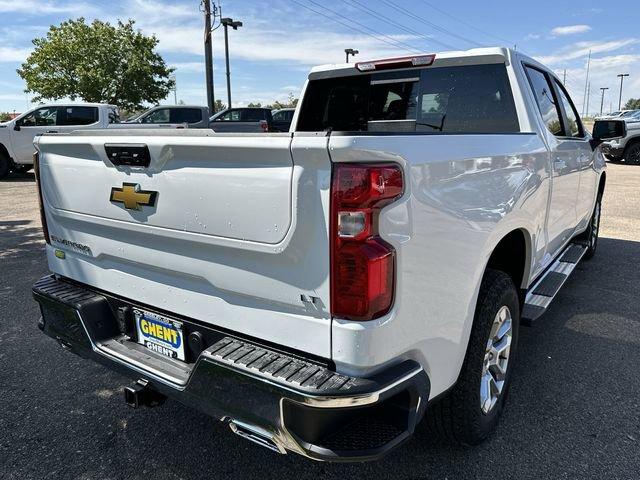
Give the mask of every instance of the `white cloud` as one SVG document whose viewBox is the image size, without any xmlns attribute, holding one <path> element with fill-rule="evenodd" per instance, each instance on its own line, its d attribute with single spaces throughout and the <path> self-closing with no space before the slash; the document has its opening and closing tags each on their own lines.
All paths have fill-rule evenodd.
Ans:
<svg viewBox="0 0 640 480">
<path fill-rule="evenodd" d="M 589 32 L 592 28 L 588 25 L 582 24 L 580 25 L 560 26 L 555 28 L 551 30 L 551 34 L 557 36 L 561 36 L 570 35 Z"/>
<path fill-rule="evenodd" d="M 30 52 L 29 49 L 10 47 L 4 47 L 0 46 L 0 62 L 22 62 L 26 59 Z"/>
<path fill-rule="evenodd" d="M 577 42 L 561 49 L 554 54 L 545 56 L 536 56 L 537 60 L 544 64 L 553 65 L 566 62 L 588 56 L 590 50 L 593 55 L 613 51 L 639 43 L 640 39 L 632 38 L 601 42 L 594 41 L 584 42 Z"/>
<path fill-rule="evenodd" d="M 38 15 L 50 13 L 68 13 L 80 15 L 87 15 L 97 10 L 93 6 L 83 2 L 70 2 L 31 0 L 0 0 L 0 13 L 17 13 L 34 15 Z"/>
</svg>

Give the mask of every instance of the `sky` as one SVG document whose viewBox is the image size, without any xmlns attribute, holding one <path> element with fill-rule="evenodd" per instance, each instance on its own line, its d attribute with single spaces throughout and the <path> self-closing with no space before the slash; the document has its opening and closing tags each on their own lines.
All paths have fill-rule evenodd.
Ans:
<svg viewBox="0 0 640 480">
<path fill-rule="evenodd" d="M 237 107 L 252 102 L 270 103 L 286 99 L 291 91 L 297 97 L 311 67 L 319 64 L 344 62 L 344 48 L 357 48 L 361 60 L 403 55 L 475 48 L 482 46 L 505 46 L 514 47 L 546 64 L 564 79 L 579 111 L 586 109 L 585 82 L 588 54 L 592 52 L 589 96 L 589 113 L 600 113 L 601 87 L 610 87 L 605 93 L 604 112 L 617 108 L 620 84 L 619 73 L 630 73 L 624 84 L 623 100 L 640 97 L 640 6 L 637 0 L 620 0 L 613 2 L 586 0 L 568 2 L 560 0 L 513 1 L 364 0 L 220 0 L 223 16 L 242 21 L 245 25 L 236 31 L 229 30 L 233 103 Z M 206 104 L 202 13 L 199 0 L 112 0 L 105 2 L 86 0 L 0 0 L 0 111 L 24 111 L 32 106 L 23 81 L 15 72 L 31 51 L 33 38 L 45 36 L 50 25 L 78 17 L 108 21 L 133 19 L 140 30 L 159 39 L 158 50 L 168 64 L 176 68 L 177 98 L 188 104 Z M 214 32 L 214 63 L 215 97 L 227 102 L 223 28 Z M 172 93 L 164 103 L 174 103 Z"/>
</svg>

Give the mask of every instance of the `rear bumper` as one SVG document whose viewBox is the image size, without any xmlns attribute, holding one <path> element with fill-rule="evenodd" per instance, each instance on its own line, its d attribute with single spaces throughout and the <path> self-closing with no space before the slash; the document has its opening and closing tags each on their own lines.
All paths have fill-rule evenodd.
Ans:
<svg viewBox="0 0 640 480">
<path fill-rule="evenodd" d="M 381 457 L 410 437 L 424 413 L 429 395 L 430 386 L 428 376 L 415 361 L 404 361 L 368 378 L 347 377 L 334 372 L 326 362 L 264 346 L 181 318 L 187 332 L 199 331 L 205 340 L 204 350 L 191 358 L 191 364 L 159 356 L 130 341 L 122 332 L 124 322 L 118 313 L 124 301 L 65 280 L 49 276 L 34 284 L 33 295 L 40 305 L 42 316 L 39 327 L 66 348 L 81 356 L 99 362 L 136 380 L 143 379 L 156 391 L 228 423 L 235 433 L 280 453 L 295 452 L 316 460 L 351 461 L 371 460 Z"/>
</svg>

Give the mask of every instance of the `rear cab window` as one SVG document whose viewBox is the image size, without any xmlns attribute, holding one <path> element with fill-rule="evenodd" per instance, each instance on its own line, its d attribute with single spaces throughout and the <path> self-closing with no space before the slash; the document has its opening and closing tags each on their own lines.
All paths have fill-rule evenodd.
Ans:
<svg viewBox="0 0 640 480">
<path fill-rule="evenodd" d="M 184 123 L 191 124 L 197 123 L 202 121 L 202 109 L 184 108 L 177 109 L 171 109 L 171 123 L 180 124 Z"/>
<path fill-rule="evenodd" d="M 90 125 L 98 122 L 99 111 L 98 107 L 76 106 L 63 106 L 59 108 L 57 118 L 57 125 L 76 126 Z"/>
<path fill-rule="evenodd" d="M 510 83 L 504 63 L 459 66 L 433 67 L 367 74 L 325 79 L 311 80 L 307 88 L 298 123 L 297 131 L 405 132 L 414 132 L 428 134 L 496 134 L 521 132 Z"/>
</svg>

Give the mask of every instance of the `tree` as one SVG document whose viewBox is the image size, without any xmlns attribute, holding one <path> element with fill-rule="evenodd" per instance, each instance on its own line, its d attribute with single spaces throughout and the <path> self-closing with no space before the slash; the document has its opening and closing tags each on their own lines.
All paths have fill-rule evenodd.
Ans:
<svg viewBox="0 0 640 480">
<path fill-rule="evenodd" d="M 9 113 L 0 113 L 0 122 L 5 122 L 11 120 L 12 117 L 11 116 Z"/>
<path fill-rule="evenodd" d="M 294 96 L 293 92 L 290 92 L 288 96 L 288 100 L 285 102 L 275 101 L 272 106 L 273 109 L 294 108 L 296 107 L 299 100 L 299 99 Z"/>
<path fill-rule="evenodd" d="M 216 99 L 214 104 L 215 112 L 211 112 L 211 114 L 219 112 L 226 109 L 227 107 L 220 99 Z"/>
<path fill-rule="evenodd" d="M 635 110 L 640 109 L 640 98 L 636 99 L 632 98 L 625 104 L 624 109 L 629 110 Z"/>
<path fill-rule="evenodd" d="M 246 106 L 249 108 L 261 108 L 262 106 L 263 105 L 259 102 L 251 102 Z"/>
<path fill-rule="evenodd" d="M 174 87 L 174 80 L 169 77 L 174 69 L 168 68 L 163 59 L 155 50 L 159 40 L 154 36 L 146 36 L 139 31 L 134 30 L 134 21 L 130 20 L 126 23 L 119 21 L 116 26 L 97 20 L 88 25 L 83 18 L 65 21 L 58 26 L 51 26 L 45 38 L 36 38 L 32 42 L 36 48 L 16 72 L 26 81 L 26 93 L 35 94 L 32 101 L 53 100 L 69 97 L 72 101 L 79 98 L 87 102 L 108 102 L 130 110 L 140 109 L 144 103 L 154 104 L 165 98 Z"/>
</svg>

